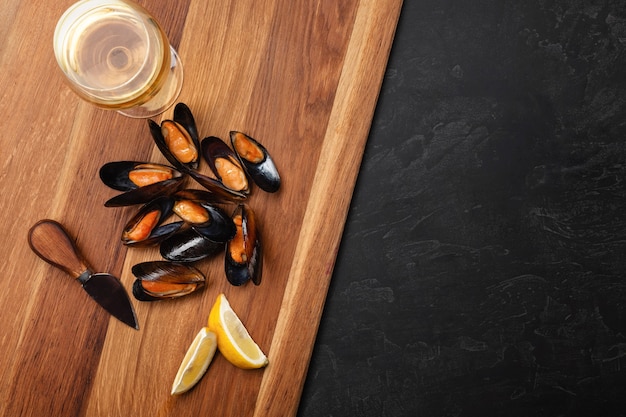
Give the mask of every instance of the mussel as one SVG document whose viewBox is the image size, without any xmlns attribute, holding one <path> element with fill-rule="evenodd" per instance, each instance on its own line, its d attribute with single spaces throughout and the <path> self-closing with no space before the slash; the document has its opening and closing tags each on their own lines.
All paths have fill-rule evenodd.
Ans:
<svg viewBox="0 0 626 417">
<path fill-rule="evenodd" d="M 166 261 L 152 261 L 137 264 L 132 267 L 132 272 L 137 278 L 133 285 L 133 294 L 135 298 L 141 301 L 153 301 L 167 299 L 178 298 L 189 294 L 205 286 L 206 278 L 197 268 L 184 264 Z"/>
<path fill-rule="evenodd" d="M 176 214 L 196 231 L 203 236 L 215 242 L 225 242 L 231 239 L 235 235 L 236 229 L 232 219 L 219 207 L 213 204 L 213 200 L 208 198 L 204 198 L 204 193 L 187 190 L 182 190 L 181 192 L 175 193 L 172 197 L 174 201 L 172 211 Z"/>
<path fill-rule="evenodd" d="M 175 106 L 173 120 L 164 120 L 160 125 L 149 119 L 148 122 L 151 134 L 157 146 L 166 159 L 176 167 L 183 171 L 194 170 L 198 168 L 200 159 L 200 144 L 196 125 L 192 114 L 188 106 L 183 103 L 179 103 Z"/>
<path fill-rule="evenodd" d="M 215 178 L 206 177 L 206 183 L 200 183 L 210 190 L 217 193 L 224 193 L 234 199 L 246 199 L 250 192 L 250 187 L 246 172 L 234 151 L 221 139 L 215 136 L 211 136 L 203 139 L 201 143 L 202 155 L 205 160 L 208 164 Z M 193 178 L 200 182 L 196 177 L 192 175 Z"/>
<path fill-rule="evenodd" d="M 244 204 L 239 204 L 233 213 L 232 218 L 237 230 L 235 237 L 226 244 L 225 263 L 225 271 L 227 279 L 232 285 L 239 286 L 244 284 L 250 280 L 256 285 L 261 284 L 262 272 L 262 254 L 260 238 L 257 228 L 254 213 L 251 208 Z"/>
<path fill-rule="evenodd" d="M 113 189 L 125 192 L 112 198 L 105 202 L 105 207 L 124 206 L 146 203 L 159 196 L 171 194 L 182 187 L 185 176 L 179 171 L 173 167 L 161 164 L 137 161 L 116 161 L 107 163 L 100 168 L 99 175 L 103 183 Z"/>
<path fill-rule="evenodd" d="M 278 171 L 274 162 L 266 148 L 253 138 L 241 132 L 235 131 L 229 133 L 232 147 L 249 176 L 252 181 L 261 189 L 267 192 L 275 192 L 280 188 L 281 180 Z"/>
<path fill-rule="evenodd" d="M 161 224 L 171 215 L 174 202 L 171 198 L 164 196 L 155 199 L 143 206 L 128 222 L 124 228 L 122 235 L 122 241 L 125 245 L 132 246 L 145 246 L 157 244 L 178 230 L 183 225 L 183 221 Z"/>
</svg>

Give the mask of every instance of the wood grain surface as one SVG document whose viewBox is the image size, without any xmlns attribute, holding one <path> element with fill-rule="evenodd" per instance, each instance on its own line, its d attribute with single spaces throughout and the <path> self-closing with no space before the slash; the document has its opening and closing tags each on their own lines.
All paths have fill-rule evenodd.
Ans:
<svg viewBox="0 0 626 417">
<path fill-rule="evenodd" d="M 72 1 L 34 2 L 7 0 L 0 15 L 0 84 L 3 133 L 0 137 L 1 231 L 0 255 L 3 259 L 0 334 L 0 416 L 163 416 L 178 415 L 253 416 L 286 416 L 295 414 L 355 182 L 401 6 L 401 0 L 362 0 L 330 1 L 252 0 L 213 2 L 141 1 L 160 21 L 183 60 L 185 80 L 180 100 L 188 104 L 195 116 L 201 136 L 227 136 L 229 130 L 243 130 L 260 140 L 271 151 L 284 179 L 278 194 L 254 193 L 249 202 L 259 218 L 264 247 L 264 277 L 261 286 L 231 287 L 225 280 L 220 256 L 197 264 L 209 279 L 204 290 L 175 301 L 144 303 L 133 300 L 140 327 L 139 332 L 113 319 L 88 297 L 74 281 L 32 254 L 25 239 L 30 226 L 43 217 L 63 222 L 94 270 L 116 275 L 129 291 L 134 279 L 129 268 L 140 261 L 160 259 L 157 249 L 125 248 L 120 242 L 121 228 L 137 208 L 105 208 L 102 203 L 115 194 L 98 180 L 98 168 L 108 161 L 129 159 L 166 162 L 151 139 L 145 120 L 130 119 L 81 102 L 65 84 L 52 53 L 52 35 L 57 19 Z M 174 397 L 168 394 L 176 371 L 195 334 L 206 322 L 210 308 L 219 292 L 224 292 L 254 338 L 268 356 L 271 364 L 263 370 L 240 370 L 217 355 L 204 378 L 190 393 Z"/>
</svg>

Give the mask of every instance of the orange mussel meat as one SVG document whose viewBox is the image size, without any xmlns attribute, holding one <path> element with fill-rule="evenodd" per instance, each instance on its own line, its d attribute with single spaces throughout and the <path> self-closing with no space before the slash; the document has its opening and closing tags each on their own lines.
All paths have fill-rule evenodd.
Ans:
<svg viewBox="0 0 626 417">
<path fill-rule="evenodd" d="M 134 246 L 144 246 L 156 244 L 160 242 L 175 232 L 182 226 L 183 221 L 164 224 L 162 223 L 172 214 L 173 199 L 163 196 L 155 199 L 143 206 L 127 223 L 122 233 L 122 241 L 125 245 Z"/>
<path fill-rule="evenodd" d="M 173 211 L 182 219 L 190 223 L 195 224 L 202 224 L 206 223 L 211 220 L 208 211 L 198 203 L 194 202 L 190 200 L 179 200 L 174 203 Z"/>
<path fill-rule="evenodd" d="M 168 180 L 173 178 L 174 174 L 172 169 L 163 165 L 153 164 L 143 164 L 135 167 L 135 169 L 129 172 L 128 176 L 131 181 L 139 187 L 143 187 L 149 185 Z"/>
<path fill-rule="evenodd" d="M 245 173 L 241 166 L 231 158 L 222 157 L 216 158 L 214 163 L 218 176 L 220 177 L 223 184 L 230 189 L 237 191 L 244 191 L 248 189 L 248 181 Z"/>
<path fill-rule="evenodd" d="M 141 241 L 147 239 L 150 235 L 152 231 L 158 224 L 160 218 L 160 214 L 158 210 L 155 210 L 148 213 L 139 220 L 133 227 L 128 230 L 124 231 L 123 239 L 131 241 Z"/>
<path fill-rule="evenodd" d="M 161 132 L 167 146 L 170 151 L 176 158 L 178 160 L 184 164 L 195 162 L 198 157 L 198 150 L 188 132 L 179 124 L 173 121 L 166 121 L 161 124 Z"/>
<path fill-rule="evenodd" d="M 231 137 L 232 144 L 236 153 L 242 158 L 246 160 L 254 163 L 258 163 L 262 162 L 265 156 L 263 151 L 255 142 L 251 141 L 249 137 L 243 133 L 234 131 Z"/>
</svg>

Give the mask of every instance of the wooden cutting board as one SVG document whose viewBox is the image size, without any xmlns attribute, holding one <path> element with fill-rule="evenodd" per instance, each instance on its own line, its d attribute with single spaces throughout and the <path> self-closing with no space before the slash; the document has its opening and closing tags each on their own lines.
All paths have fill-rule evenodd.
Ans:
<svg viewBox="0 0 626 417">
<path fill-rule="evenodd" d="M 166 162 L 152 142 L 145 120 L 131 119 L 84 104 L 65 85 L 51 53 L 55 22 L 72 1 L 34 2 L 7 0 L 0 16 L 0 84 L 3 133 L 0 137 L 1 231 L 0 255 L 3 261 L 0 297 L 0 416 L 262 416 L 288 416 L 296 413 L 347 212 L 400 11 L 401 0 L 348 0 L 342 1 L 244 0 L 223 2 L 146 0 L 142 2 L 159 19 L 184 62 L 185 82 L 180 98 L 195 114 L 201 136 L 227 137 L 228 130 L 246 131 L 265 144 L 275 158 L 284 181 L 278 194 L 253 193 L 249 202 L 258 216 L 265 250 L 263 283 L 234 288 L 225 281 L 221 256 L 196 265 L 209 277 L 206 289 L 178 300 L 149 303 L 133 301 L 141 327 L 138 332 L 111 318 L 66 275 L 41 261 L 29 250 L 26 239 L 28 228 L 41 218 L 52 218 L 64 223 L 95 270 L 116 274 L 129 291 L 134 279 L 129 269 L 137 262 L 160 259 L 156 249 L 124 248 L 119 240 L 122 227 L 137 208 L 104 208 L 104 201 L 117 193 L 100 183 L 97 170 L 106 162 L 127 159 Z M 267 368 L 253 371 L 235 368 L 218 354 L 201 382 L 189 393 L 174 397 L 169 394 L 174 375 L 193 337 L 206 322 L 211 305 L 222 291 L 271 362 Z"/>
</svg>

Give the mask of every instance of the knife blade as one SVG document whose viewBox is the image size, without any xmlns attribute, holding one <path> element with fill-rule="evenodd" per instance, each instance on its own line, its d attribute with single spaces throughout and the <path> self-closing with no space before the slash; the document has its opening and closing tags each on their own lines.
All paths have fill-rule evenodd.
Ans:
<svg viewBox="0 0 626 417">
<path fill-rule="evenodd" d="M 34 224 L 29 231 L 28 236 L 29 245 L 35 254 L 48 263 L 62 270 L 81 283 L 83 288 L 97 303 L 118 320 L 138 330 L 139 328 L 134 310 L 127 293 L 120 281 L 115 277 L 107 273 L 93 273 L 76 246 L 74 241 L 64 227 L 56 221 L 48 219 L 43 219 Z"/>
</svg>

